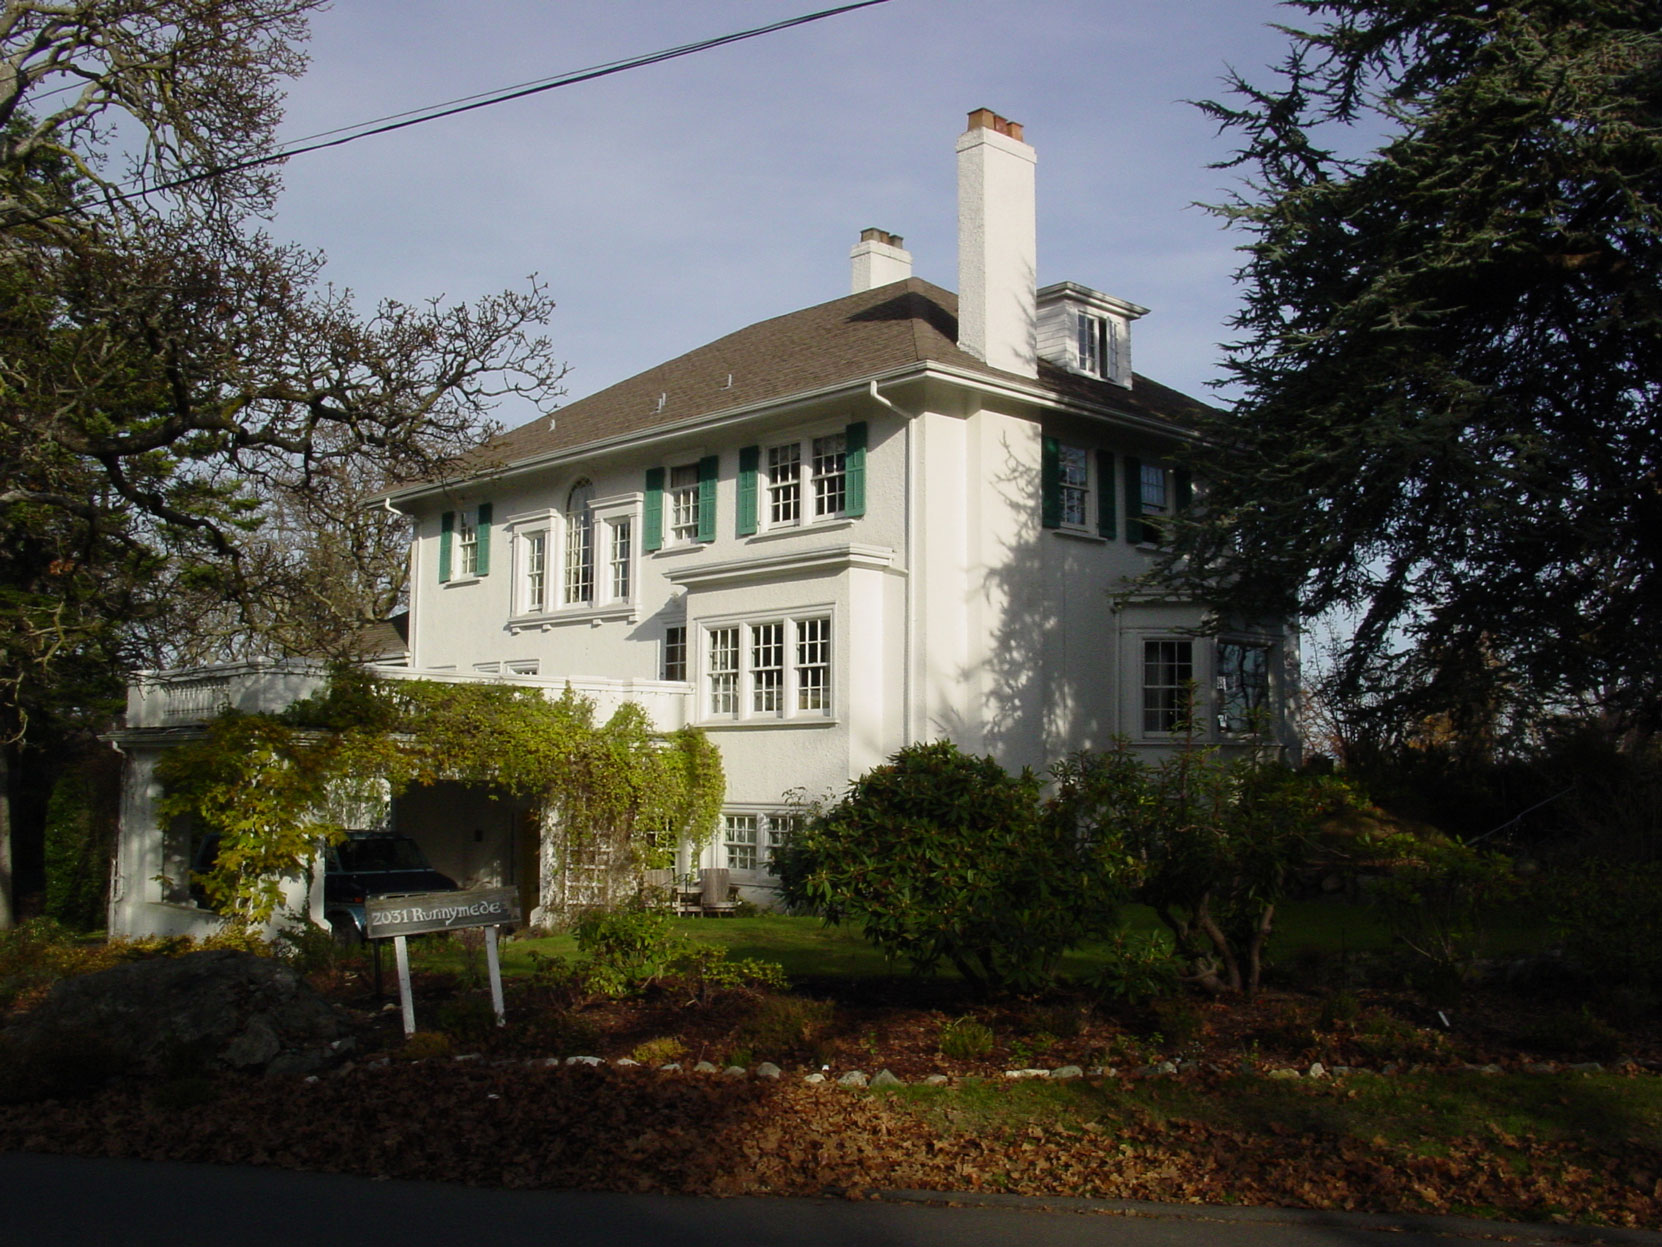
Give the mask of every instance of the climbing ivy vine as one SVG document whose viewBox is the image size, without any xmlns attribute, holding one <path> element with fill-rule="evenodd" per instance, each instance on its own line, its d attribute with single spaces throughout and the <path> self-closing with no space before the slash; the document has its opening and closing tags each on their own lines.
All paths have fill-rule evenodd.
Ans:
<svg viewBox="0 0 1662 1247">
<path fill-rule="evenodd" d="M 335 670 L 325 690 L 277 715 L 225 714 L 210 724 L 203 738 L 172 750 L 157 770 L 168 791 L 159 806 L 163 819 L 193 818 L 200 832 L 220 837 L 215 865 L 196 877 L 211 905 L 239 927 L 264 925 L 281 905 L 283 879 L 307 870 L 319 843 L 337 840 L 345 830 L 330 813 L 332 796 L 368 776 L 383 777 L 394 794 L 444 780 L 487 786 L 534 803 L 562 861 L 586 852 L 637 868 L 667 867 L 683 840 L 701 848 L 714 835 L 725 785 L 719 754 L 705 735 L 693 727 L 657 734 L 639 704 L 626 703 L 606 722 L 597 722 L 594 703 L 568 689 L 554 700 L 535 689 L 497 685 L 378 679 L 353 667 Z"/>
</svg>

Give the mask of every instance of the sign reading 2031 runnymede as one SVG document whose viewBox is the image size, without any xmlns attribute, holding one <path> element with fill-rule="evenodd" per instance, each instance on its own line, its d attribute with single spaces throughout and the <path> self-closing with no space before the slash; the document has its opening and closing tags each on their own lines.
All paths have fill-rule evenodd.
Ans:
<svg viewBox="0 0 1662 1247">
<path fill-rule="evenodd" d="M 370 899 L 365 904 L 367 934 L 370 940 L 475 927 L 491 927 L 518 922 L 521 917 L 517 889 L 512 887 L 492 887 L 460 891 L 423 893 Z"/>
</svg>

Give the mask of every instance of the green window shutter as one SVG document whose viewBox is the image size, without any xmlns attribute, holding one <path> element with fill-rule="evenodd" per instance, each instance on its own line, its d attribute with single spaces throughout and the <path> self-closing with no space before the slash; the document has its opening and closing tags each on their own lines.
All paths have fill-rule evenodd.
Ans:
<svg viewBox="0 0 1662 1247">
<path fill-rule="evenodd" d="M 440 583 L 446 583 L 451 579 L 452 549 L 454 537 L 455 513 L 447 510 L 441 516 L 438 562 L 438 579 Z"/>
<path fill-rule="evenodd" d="M 1041 521 L 1043 528 L 1054 529 L 1061 527 L 1062 507 L 1061 490 L 1060 445 L 1058 439 L 1048 436 L 1042 436 L 1041 441 Z"/>
<path fill-rule="evenodd" d="M 1124 508 L 1126 520 L 1126 540 L 1135 544 L 1146 540 L 1142 518 L 1141 463 L 1137 458 L 1126 456 L 1124 460 L 1124 479 L 1125 493 Z"/>
<path fill-rule="evenodd" d="M 477 574 L 482 577 L 489 573 L 490 544 L 492 511 L 492 503 L 481 503 L 478 508 L 477 519 Z"/>
<path fill-rule="evenodd" d="M 706 456 L 698 461 L 698 523 L 697 540 L 703 543 L 713 542 L 716 537 L 716 495 L 719 460 L 718 456 Z"/>
<path fill-rule="evenodd" d="M 1188 509 L 1191 505 L 1193 490 L 1191 473 L 1186 469 L 1178 468 L 1173 471 L 1175 498 L 1175 509 L 1180 512 Z"/>
<path fill-rule="evenodd" d="M 1098 449 L 1096 453 L 1096 474 L 1099 490 L 1097 513 L 1099 536 L 1111 539 L 1117 536 L 1116 478 L 1114 471 L 1114 454 L 1110 451 Z"/>
<path fill-rule="evenodd" d="M 666 471 L 663 466 L 647 469 L 645 476 L 645 493 L 643 511 L 642 549 L 646 552 L 655 552 L 663 547 L 663 499 Z"/>
<path fill-rule="evenodd" d="M 868 436 L 868 425 L 864 422 L 856 422 L 845 427 L 845 499 L 844 514 L 850 517 L 862 517 L 866 508 L 866 456 Z"/>
<path fill-rule="evenodd" d="M 756 534 L 758 527 L 758 475 L 760 455 L 760 446 L 748 446 L 740 449 L 737 506 L 737 535 L 741 537 Z"/>
</svg>

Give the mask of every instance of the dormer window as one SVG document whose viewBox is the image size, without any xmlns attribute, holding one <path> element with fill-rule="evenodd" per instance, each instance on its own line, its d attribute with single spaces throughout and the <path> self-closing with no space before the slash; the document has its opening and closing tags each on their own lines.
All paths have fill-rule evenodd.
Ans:
<svg viewBox="0 0 1662 1247">
<path fill-rule="evenodd" d="M 1041 359 L 1072 372 L 1129 388 L 1132 383 L 1130 323 L 1146 313 L 1146 308 L 1073 282 L 1063 282 L 1038 291 L 1038 353 Z"/>
<path fill-rule="evenodd" d="M 1119 373 L 1119 335 L 1117 322 L 1108 317 L 1080 311 L 1077 315 L 1077 352 L 1080 371 L 1109 380 L 1117 379 Z"/>
</svg>

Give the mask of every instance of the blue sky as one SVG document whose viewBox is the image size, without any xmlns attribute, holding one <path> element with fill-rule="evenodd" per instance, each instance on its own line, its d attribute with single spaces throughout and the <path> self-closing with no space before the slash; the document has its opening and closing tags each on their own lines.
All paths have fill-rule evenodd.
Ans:
<svg viewBox="0 0 1662 1247">
<path fill-rule="evenodd" d="M 1133 330 L 1137 370 L 1201 397 L 1214 377 L 1234 300 L 1235 237 L 1192 203 L 1223 199 L 1237 175 L 1206 167 L 1231 147 L 1186 100 L 1217 96 L 1229 65 L 1258 80 L 1287 44 L 1267 23 L 1299 17 L 1269 0 L 1173 0 L 1162 6 L 1128 0 L 895 0 L 792 30 L 292 160 L 273 234 L 328 253 L 328 278 L 355 291 L 363 311 L 383 298 L 469 300 L 540 274 L 559 305 L 547 332 L 569 366 L 568 402 L 749 323 L 846 294 L 849 250 L 866 225 L 903 234 L 919 277 L 956 287 L 954 143 L 969 109 L 985 106 L 1021 123 L 1038 154 L 1039 281 L 1079 280 L 1153 309 Z M 310 72 L 291 86 L 284 135 L 290 138 L 833 7 L 827 0 L 340 0 L 314 20 Z M 536 415 L 518 407 L 497 412 L 511 426 Z"/>
</svg>

